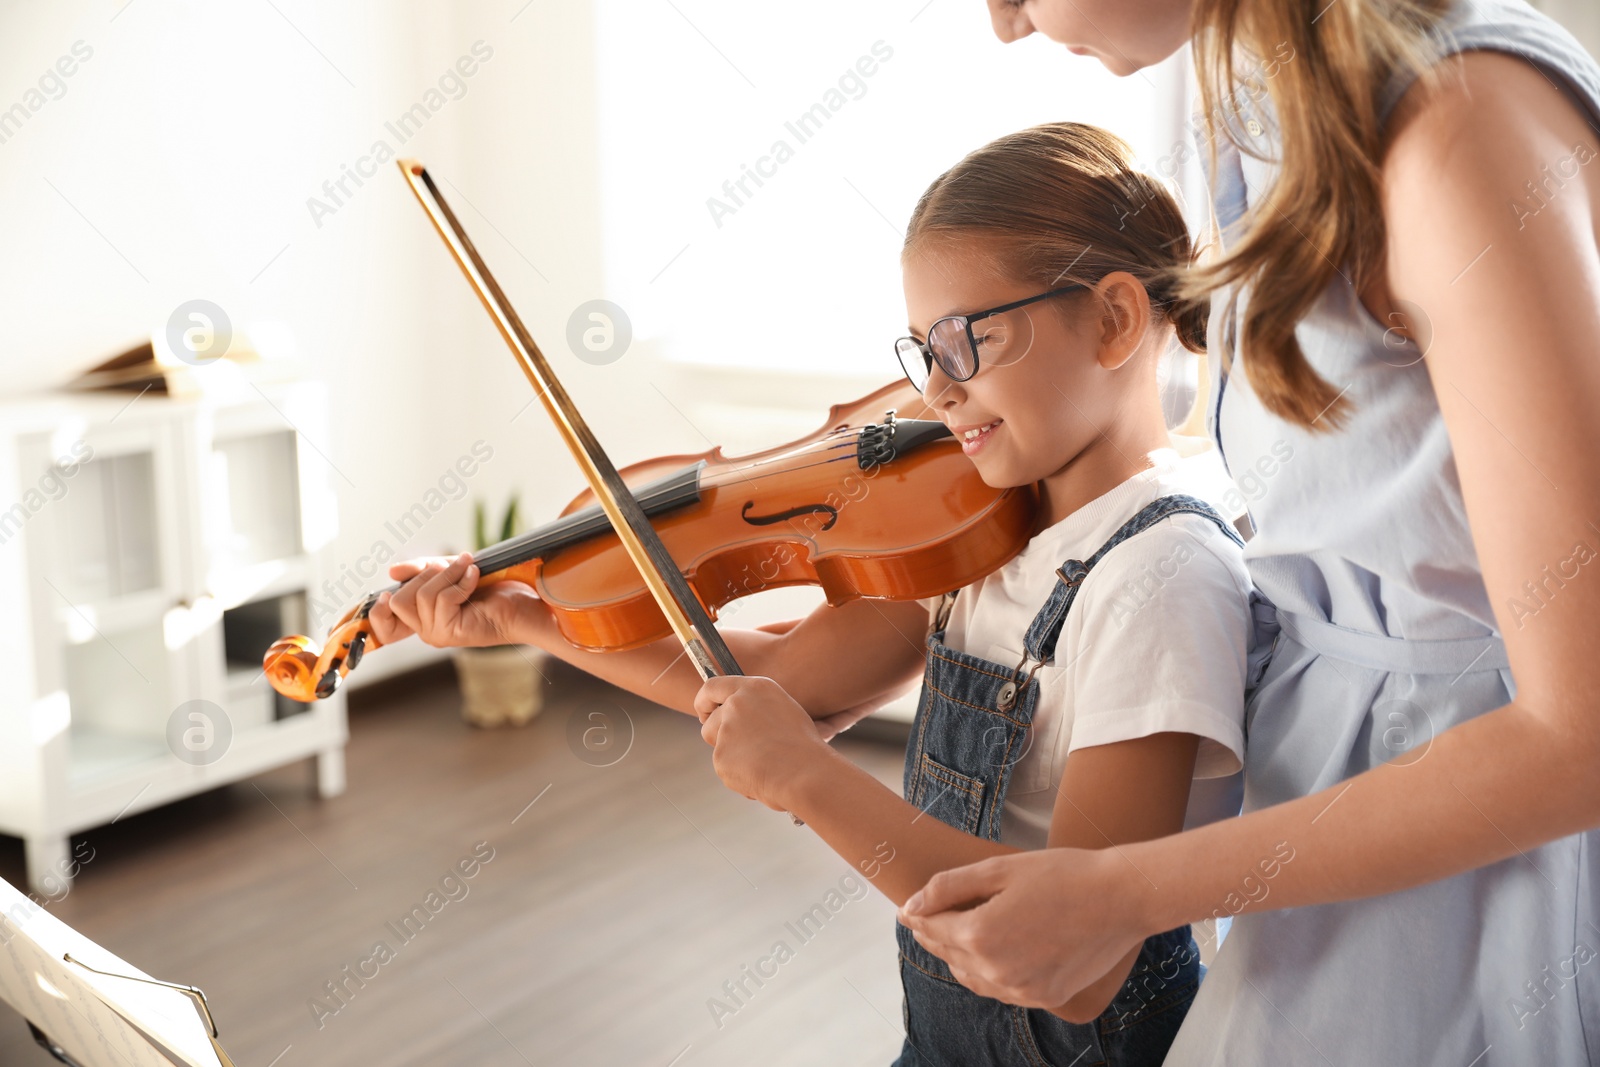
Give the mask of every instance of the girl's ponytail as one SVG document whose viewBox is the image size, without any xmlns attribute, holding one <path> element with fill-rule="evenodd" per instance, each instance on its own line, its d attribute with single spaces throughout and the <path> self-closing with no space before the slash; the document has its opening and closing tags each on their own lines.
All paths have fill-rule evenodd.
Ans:
<svg viewBox="0 0 1600 1067">
<path fill-rule="evenodd" d="M 1207 331 L 1210 311 L 1210 304 L 1208 300 L 1181 303 L 1174 301 L 1169 307 L 1168 317 L 1175 327 L 1178 341 L 1188 350 L 1197 353 L 1206 352 Z"/>
</svg>

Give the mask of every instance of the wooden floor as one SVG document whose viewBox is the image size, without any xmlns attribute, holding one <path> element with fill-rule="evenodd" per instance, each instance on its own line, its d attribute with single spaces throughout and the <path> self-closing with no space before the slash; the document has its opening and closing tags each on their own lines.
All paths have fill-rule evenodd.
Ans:
<svg viewBox="0 0 1600 1067">
<path fill-rule="evenodd" d="M 720 786 L 694 719 L 657 708 L 556 665 L 544 715 L 523 729 L 477 731 L 460 723 L 454 679 L 446 666 L 352 694 L 348 793 L 325 803 L 311 795 L 309 765 L 298 765 L 79 835 L 95 856 L 52 913 L 156 977 L 199 984 L 209 996 L 225 1045 L 240 1067 L 519 1065 L 884 1065 L 898 1053 L 902 1031 L 891 904 L 874 891 L 846 905 L 803 944 L 786 928 L 836 887 L 850 869 L 811 833 Z M 577 759 L 568 737 L 597 708 L 631 721 L 635 738 L 620 762 L 600 768 Z M 715 1020 L 707 1003 L 782 940 L 795 952 L 731 1017 Z M 898 788 L 904 739 L 859 737 L 860 726 L 835 744 L 881 779 Z M 0 1064 L 13 1067 L 56 1062 L 32 1042 L 21 1019 L 0 1003 Z M 0 836 L 0 877 L 22 886 L 22 845 Z M 432 891 L 437 910 L 403 942 L 392 928 Z M 440 881 L 482 841 L 494 858 L 461 882 Z M 391 946 L 388 962 L 366 963 L 380 940 Z M 373 976 L 362 985 L 344 975 L 359 966 Z M 344 982 L 343 1002 L 328 995 L 329 981 Z"/>
</svg>

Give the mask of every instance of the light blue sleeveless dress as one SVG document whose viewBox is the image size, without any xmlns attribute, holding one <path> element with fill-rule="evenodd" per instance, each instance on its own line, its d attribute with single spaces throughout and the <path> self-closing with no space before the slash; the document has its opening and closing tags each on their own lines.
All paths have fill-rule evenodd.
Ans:
<svg viewBox="0 0 1600 1067">
<path fill-rule="evenodd" d="M 1352 418 L 1341 432 L 1314 436 L 1268 413 L 1252 392 L 1237 354 L 1228 376 L 1214 357 L 1208 430 L 1246 498 L 1257 531 L 1244 549 L 1249 570 L 1265 601 L 1257 617 L 1258 639 L 1275 644 L 1246 704 L 1245 812 L 1322 790 L 1404 752 L 1423 759 L 1429 739 L 1448 727 L 1508 703 L 1516 691 L 1470 535 L 1451 447 L 1420 352 L 1370 316 L 1347 283 L 1336 279 L 1296 332 L 1310 363 L 1353 403 Z M 1600 1063 L 1600 831 L 1566 838 L 1479 870 L 1403 892 L 1357 901 L 1243 915 L 1235 918 L 1165 1062 L 1182 1067 L 1280 1067 L 1311 1064 L 1565 1067 Z M 1600 68 L 1568 33 L 1518 0 L 1478 0 L 1453 7 L 1434 42 L 1440 55 L 1478 49 L 1511 52 L 1536 64 L 1600 126 Z M 1242 95 L 1235 146 L 1222 144 L 1211 190 L 1220 225 L 1228 228 L 1272 183 L 1275 125 L 1265 96 L 1257 103 Z M 1236 340 L 1237 320 L 1226 321 L 1219 297 L 1209 339 L 1216 357 Z M 1397 80 L 1383 99 L 1386 115 L 1409 83 Z M 1387 817 L 1404 823 L 1412 814 L 1396 809 Z"/>
</svg>

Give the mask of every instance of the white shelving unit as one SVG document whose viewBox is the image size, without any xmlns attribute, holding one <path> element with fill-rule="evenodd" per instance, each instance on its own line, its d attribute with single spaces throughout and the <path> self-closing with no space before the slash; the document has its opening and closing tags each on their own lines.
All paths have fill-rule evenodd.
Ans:
<svg viewBox="0 0 1600 1067">
<path fill-rule="evenodd" d="M 343 792 L 347 720 L 343 695 L 302 706 L 274 694 L 260 672 L 261 656 L 273 639 L 306 629 L 310 593 L 321 580 L 318 551 L 335 531 L 336 515 L 327 462 L 301 439 L 322 440 L 326 426 L 325 393 L 319 383 L 244 387 L 226 399 L 174 400 L 152 395 L 52 395 L 0 404 L 0 645 L 9 651 L 0 701 L 0 832 L 24 839 L 30 884 L 57 892 L 69 873 L 69 834 L 295 761 L 315 756 L 317 793 L 327 798 Z"/>
</svg>

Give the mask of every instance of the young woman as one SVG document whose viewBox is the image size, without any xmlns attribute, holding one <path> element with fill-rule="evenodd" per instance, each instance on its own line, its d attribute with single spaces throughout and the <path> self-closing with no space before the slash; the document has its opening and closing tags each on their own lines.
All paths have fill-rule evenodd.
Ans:
<svg viewBox="0 0 1600 1067">
<path fill-rule="evenodd" d="M 1233 774 L 1240 763 L 1252 604 L 1238 533 L 1198 493 L 1196 465 L 1179 459 L 1165 426 L 1156 365 L 1175 340 L 1196 348 L 1204 332 L 1205 305 L 1178 305 L 1170 289 L 1191 261 L 1191 244 L 1179 206 L 1157 182 L 1133 170 L 1127 145 L 1100 130 L 1062 122 L 1006 136 L 966 157 L 924 193 L 909 224 L 902 264 L 911 334 L 896 345 L 906 372 L 991 486 L 1037 486 L 1038 528 L 1023 552 L 992 575 L 933 604 L 862 602 L 822 610 L 781 632 L 727 631 L 730 647 L 750 675 L 700 684 L 672 641 L 629 653 L 589 655 L 567 646 L 530 590 L 491 586 L 465 607 L 478 576 L 465 559 L 395 567 L 405 586 L 371 613 L 384 642 L 413 629 L 434 645 L 529 641 L 679 710 L 698 710 L 717 771 L 732 789 L 795 815 L 898 904 L 939 871 L 985 857 L 1050 846 L 1115 847 L 1175 832 L 1184 826 L 1193 780 Z M 900 1065 L 1160 1064 L 1202 974 L 1187 923 L 1140 938 L 1075 995 L 1031 1011 L 966 991 L 943 964 L 897 927 L 908 1031 Z M 921 670 L 925 684 L 907 756 L 903 798 L 827 746 L 812 720 L 879 703 Z"/>
<path fill-rule="evenodd" d="M 1194 40 L 1205 100 L 1215 208 L 1226 252 L 1193 276 L 1192 292 L 1215 291 L 1209 429 L 1237 479 L 1283 442 L 1294 450 L 1250 506 L 1257 531 L 1245 550 L 1254 583 L 1275 607 L 1276 648 L 1248 705 L 1244 816 L 1116 851 L 1055 850 L 990 860 L 938 876 L 902 909 L 903 921 L 973 990 L 1020 1004 L 1059 1004 L 1150 932 L 1209 915 L 1237 915 L 1173 1048 L 1168 1064 L 1276 1065 L 1285 1063 L 1576 1064 L 1600 1061 L 1600 789 L 1600 563 L 1600 228 L 1600 68 L 1566 32 L 1515 0 L 1145 0 L 990 0 L 1002 41 L 1039 31 L 1126 74 Z"/>
</svg>

